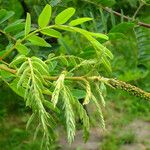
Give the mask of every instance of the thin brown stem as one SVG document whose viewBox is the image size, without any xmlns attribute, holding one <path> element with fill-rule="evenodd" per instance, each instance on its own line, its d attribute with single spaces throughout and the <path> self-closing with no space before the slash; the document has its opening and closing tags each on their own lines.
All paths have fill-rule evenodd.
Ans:
<svg viewBox="0 0 150 150">
<path fill-rule="evenodd" d="M 94 2 L 87 0 L 82 0 L 87 2 L 93 4 L 99 7 L 100 8 L 101 8 L 110 13 L 113 13 L 115 15 L 123 18 L 130 21 L 134 21 L 134 19 L 130 17 L 123 15 L 120 13 L 115 11 L 108 7 L 104 7 L 101 5 L 97 4 Z M 140 21 L 136 23 L 140 26 L 142 26 L 148 28 L 150 28 L 150 24 L 147 24 L 143 22 Z"/>
</svg>

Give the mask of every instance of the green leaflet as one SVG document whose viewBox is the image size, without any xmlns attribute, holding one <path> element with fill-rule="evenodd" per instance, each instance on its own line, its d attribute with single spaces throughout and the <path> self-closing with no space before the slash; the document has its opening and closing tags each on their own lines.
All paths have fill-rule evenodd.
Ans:
<svg viewBox="0 0 150 150">
<path fill-rule="evenodd" d="M 19 89 L 21 85 L 25 82 L 27 77 L 30 72 L 30 68 L 27 67 L 23 72 L 19 80 L 17 85 L 17 89 Z"/>
<path fill-rule="evenodd" d="M 98 102 L 97 101 L 97 100 L 93 94 L 92 95 L 92 100 L 94 103 L 96 107 L 98 112 L 101 125 L 102 128 L 105 129 L 105 123 L 102 111 L 100 106 Z"/>
<path fill-rule="evenodd" d="M 87 105 L 90 101 L 92 92 L 91 94 L 91 88 L 89 82 L 85 80 L 85 84 L 87 84 L 85 86 L 86 90 L 86 94 L 85 98 L 83 102 L 83 105 Z"/>
<path fill-rule="evenodd" d="M 33 63 L 34 61 L 39 63 L 40 64 L 48 71 L 49 68 L 48 67 L 46 63 L 45 65 L 45 61 L 44 63 L 41 59 L 34 56 L 32 58 Z"/>
<path fill-rule="evenodd" d="M 33 67 L 38 68 L 38 70 L 41 74 L 45 75 L 49 75 L 48 71 L 41 63 L 34 61 L 32 63 Z"/>
<path fill-rule="evenodd" d="M 29 13 L 27 13 L 26 21 L 25 26 L 25 36 L 27 36 L 30 31 L 31 25 L 31 17 Z"/>
<path fill-rule="evenodd" d="M 69 8 L 68 8 L 63 11 L 57 15 L 55 19 L 55 23 L 59 25 L 59 24 L 63 24 L 67 22 L 73 15 L 75 13 L 75 9 L 71 7 Z"/>
<path fill-rule="evenodd" d="M 29 51 L 27 47 L 24 45 L 20 43 L 21 44 L 17 44 L 16 48 L 20 54 L 27 55 Z"/>
<path fill-rule="evenodd" d="M 53 91 L 51 100 L 54 106 L 55 107 L 56 107 L 56 103 L 57 104 L 60 92 L 62 89 L 64 85 L 64 82 L 65 76 L 63 72 L 59 77 L 56 82 L 54 91 Z"/>
<path fill-rule="evenodd" d="M 82 127 L 83 125 L 83 138 L 85 142 L 88 140 L 90 127 L 89 117 L 86 110 L 85 110 L 83 106 L 79 101 L 77 98 L 76 101 L 75 105 L 77 108 L 77 110 L 79 117 L 83 123 Z"/>
<path fill-rule="evenodd" d="M 89 32 L 89 34 L 95 37 L 100 38 L 107 40 L 109 39 L 108 36 L 104 35 L 106 34 L 99 33 Z"/>
<path fill-rule="evenodd" d="M 41 81 L 43 84 L 47 85 L 47 83 L 44 79 L 42 75 L 43 74 L 45 73 L 39 71 L 39 67 L 37 70 L 37 68 L 33 68 L 34 73 L 37 77 L 38 75 L 38 77 Z M 50 94 L 49 91 L 44 91 L 49 93 L 46 94 Z"/>
<path fill-rule="evenodd" d="M 46 27 L 49 23 L 51 16 L 52 9 L 50 5 L 47 4 L 44 8 L 39 16 L 38 21 L 38 25 L 41 27 L 39 28 L 43 28 Z"/>
<path fill-rule="evenodd" d="M 36 35 L 33 35 L 26 40 L 28 40 L 34 45 L 46 47 L 50 47 L 52 46 L 48 43 L 42 38 Z"/>
<path fill-rule="evenodd" d="M 95 83 L 96 91 L 97 91 L 101 101 L 102 106 L 105 107 L 105 102 L 102 91 L 100 88 L 100 85 L 97 83 Z"/>
<path fill-rule="evenodd" d="M 86 95 L 86 94 L 85 90 L 73 89 L 71 91 L 74 97 L 78 99 L 83 99 Z"/>
<path fill-rule="evenodd" d="M 68 142 L 71 143 L 74 139 L 76 127 L 75 129 L 75 116 L 73 110 L 73 108 L 71 104 L 74 100 L 74 99 L 71 92 L 68 87 L 65 87 L 64 85 L 63 90 L 63 95 L 62 93 L 63 97 L 63 101 L 64 105 L 63 106 L 65 110 L 66 125 L 67 131 Z"/>
<path fill-rule="evenodd" d="M 49 23 L 51 16 L 52 9 L 50 5 L 47 4 L 44 8 L 39 16 L 38 20 L 38 24 L 40 28 L 42 28 L 46 27 Z"/>
<path fill-rule="evenodd" d="M 53 29 L 45 29 L 41 31 L 42 34 L 47 35 L 52 37 L 59 38 L 61 37 L 61 33 Z"/>
<path fill-rule="evenodd" d="M 73 20 L 68 24 L 71 26 L 75 26 L 83 23 L 88 21 L 93 20 L 93 18 L 83 17 L 85 18 L 80 18 Z"/>
</svg>

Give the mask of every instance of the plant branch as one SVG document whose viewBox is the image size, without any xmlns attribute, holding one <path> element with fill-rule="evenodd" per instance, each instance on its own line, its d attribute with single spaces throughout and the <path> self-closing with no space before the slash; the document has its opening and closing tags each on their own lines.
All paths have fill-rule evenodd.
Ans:
<svg viewBox="0 0 150 150">
<path fill-rule="evenodd" d="M 109 78 L 105 78 L 101 76 L 93 76 L 89 77 L 79 76 L 80 77 L 76 76 L 78 77 L 65 77 L 66 80 L 82 81 L 86 81 L 84 80 L 91 81 L 98 81 L 103 82 L 108 85 L 117 89 L 121 89 L 128 92 L 129 93 L 135 96 L 146 99 L 146 100 L 150 100 L 150 93 L 148 92 L 146 92 L 141 89 L 137 87 L 132 85 L 125 82 L 114 79 Z M 43 77 L 48 80 L 52 80 L 54 81 L 58 79 L 58 77 L 47 76 Z"/>
<path fill-rule="evenodd" d="M 65 80 L 80 81 L 86 82 L 84 81 L 87 80 L 85 81 L 90 81 L 97 82 L 95 81 L 103 82 L 108 85 L 112 87 L 113 88 L 120 89 L 126 91 L 131 94 L 138 97 L 143 98 L 147 100 L 150 100 L 150 93 L 148 92 L 146 92 L 141 89 L 137 87 L 122 81 L 117 80 L 115 79 L 107 78 L 100 76 L 91 76 L 87 77 L 83 76 L 79 76 L 69 77 L 65 76 Z M 17 71 L 13 69 L 9 68 L 8 67 L 4 65 L 0 65 L 0 69 L 7 71 L 11 73 L 16 74 Z M 56 80 L 60 77 L 58 76 L 43 76 L 45 80 L 57 81 Z"/>
<path fill-rule="evenodd" d="M 6 66 L 7 65 L 0 64 L 0 69 L 7 71 L 13 74 L 15 74 L 17 71 Z"/>
<path fill-rule="evenodd" d="M 128 92 L 129 93 L 137 97 L 143 98 L 147 100 L 150 100 L 150 93 L 148 92 L 146 92 L 141 89 L 137 87 L 132 85 L 125 82 L 114 79 L 110 79 L 108 80 L 109 84 L 111 84 L 114 88 L 121 89 Z"/>
<path fill-rule="evenodd" d="M 140 10 L 144 5 L 144 3 L 140 3 L 139 7 L 137 9 L 134 14 L 132 18 L 135 19 L 136 16 Z"/>
<path fill-rule="evenodd" d="M 134 19 L 130 17 L 123 15 L 120 13 L 115 11 L 108 7 L 103 7 L 102 5 L 94 3 L 94 2 L 87 0 L 82 0 L 85 1 L 89 3 L 93 4 L 101 8 L 110 13 L 113 13 L 115 15 L 123 18 L 130 21 L 134 21 Z M 140 21 L 136 23 L 140 26 L 142 26 L 148 28 L 150 28 L 150 24 L 147 24 L 143 22 Z"/>
</svg>

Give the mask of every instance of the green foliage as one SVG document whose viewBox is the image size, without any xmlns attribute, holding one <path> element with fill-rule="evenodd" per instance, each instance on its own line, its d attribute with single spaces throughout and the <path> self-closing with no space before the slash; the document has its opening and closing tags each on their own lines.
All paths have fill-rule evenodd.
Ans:
<svg viewBox="0 0 150 150">
<path fill-rule="evenodd" d="M 148 36 L 145 31 L 140 31 L 141 28 L 136 27 L 136 21 L 132 22 L 125 22 L 121 15 L 121 21 L 115 17 L 112 12 L 109 14 L 103 11 L 99 6 L 112 6 L 116 7 L 117 0 L 106 0 L 82 1 L 79 8 L 77 0 L 71 1 L 69 0 L 64 2 L 58 1 L 49 1 L 42 1 L 45 6 L 37 5 L 41 1 L 25 1 L 25 4 L 33 4 L 33 10 L 26 15 L 26 19 L 21 19 L 15 20 L 11 18 L 14 14 L 12 11 L 0 10 L 0 31 L 1 35 L 0 40 L 5 39 L 5 44 L 0 44 L 0 81 L 6 84 L 17 94 L 23 99 L 27 107 L 33 111 L 27 122 L 27 128 L 32 127 L 32 124 L 36 125 L 34 136 L 34 140 L 39 134 L 42 138 L 41 143 L 41 148 L 46 149 L 50 149 L 51 145 L 57 138 L 56 130 L 59 124 L 63 125 L 67 133 L 67 138 L 69 143 L 73 142 L 79 119 L 81 122 L 81 126 L 83 130 L 83 135 L 84 141 L 87 141 L 91 124 L 93 117 L 86 107 L 92 105 L 94 108 L 93 112 L 97 112 L 97 123 L 105 130 L 105 124 L 103 112 L 105 105 L 106 85 L 111 87 L 115 84 L 117 80 L 110 80 L 114 83 L 110 83 L 108 78 L 101 77 L 105 75 L 109 76 L 111 74 L 125 81 L 137 81 L 141 79 L 148 80 L 149 70 L 148 71 L 149 63 L 145 64 L 149 59 L 148 44 Z M 128 135 L 119 140 L 121 142 L 132 142 L 132 136 Z M 132 87 L 124 83 L 127 90 L 133 93 L 136 91 Z M 130 2 L 131 7 L 136 7 L 137 2 Z M 106 141 L 106 145 L 110 148 L 111 143 Z M 117 149 L 117 146 L 112 145 L 112 149 Z M 112 50 L 116 57 L 113 59 Z M 72 4 L 79 9 L 72 8 Z M 138 51 L 136 51 L 136 44 L 138 44 Z M 143 91 L 137 93 L 138 97 Z M 113 136 L 112 141 L 117 140 Z M 143 64 L 146 69 L 141 67 Z M 52 6 L 55 6 L 52 12 Z M 148 82 L 145 87 L 149 86 Z M 65 7 L 65 11 L 61 9 Z M 75 17 L 75 11 L 77 14 Z M 115 144 L 121 144 L 119 142 Z"/>
<path fill-rule="evenodd" d="M 19 20 L 7 26 L 4 30 L 7 32 L 11 32 L 13 28 L 17 29 L 18 25 L 23 24 L 24 28 L 23 35 L 20 36 L 18 40 L 12 41 L 15 43 L 8 44 L 8 49 L 5 53 L 1 55 L 2 60 L 11 52 L 17 48 L 18 54 L 14 59 L 8 66 L 17 70 L 16 75 L 12 77 L 10 82 L 1 72 L 2 80 L 6 82 L 16 93 L 24 98 L 27 107 L 31 108 L 33 112 L 27 124 L 27 129 L 32 122 L 36 122 L 38 124 L 35 133 L 35 138 L 41 128 L 42 133 L 43 131 L 42 145 L 48 149 L 55 138 L 54 131 L 56 127 L 56 117 L 58 112 L 62 111 L 66 120 L 66 129 L 69 143 L 71 143 L 74 139 L 76 127 L 76 115 L 78 114 L 83 124 L 84 137 L 85 141 L 88 139 L 89 131 L 89 117 L 86 111 L 83 106 L 89 104 L 91 100 L 93 101 L 98 110 L 100 119 L 100 123 L 104 129 L 105 125 L 100 105 L 91 89 L 91 85 L 95 84 L 81 77 L 73 77 L 79 72 L 82 67 L 84 70 L 80 73 L 84 75 L 89 72 L 91 67 L 96 71 L 97 65 L 103 63 L 110 72 L 111 68 L 109 60 L 113 58 L 112 53 L 95 38 L 99 38 L 108 40 L 107 36 L 100 33 L 96 33 L 85 30 L 74 26 L 92 20 L 91 18 L 81 18 L 70 22 L 69 25 L 62 25 L 70 19 L 75 12 L 75 8 L 68 8 L 63 11 L 56 16 L 54 25 L 48 25 L 51 15 L 51 6 L 47 4 L 39 16 L 38 20 L 38 24 L 40 28 L 36 29 L 32 29 L 31 24 L 31 18 L 28 12 L 25 23 L 23 23 L 23 20 Z M 44 38 L 39 36 L 38 33 L 41 33 L 48 36 L 57 38 L 61 38 L 61 34 L 58 30 L 62 30 L 67 31 L 76 32 L 84 36 L 91 44 L 94 50 L 96 57 L 92 59 L 84 59 L 78 56 L 70 55 L 60 55 L 56 56 L 50 53 L 48 59 L 44 61 L 39 58 L 34 56 L 28 58 L 27 55 L 31 55 L 30 49 L 33 45 L 45 47 L 50 47 L 51 45 Z M 82 97 L 84 100 L 83 105 L 79 103 L 80 96 L 75 97 L 74 94 L 70 88 L 79 91 L 81 90 L 85 93 Z M 55 112 L 55 114 L 48 113 L 47 108 Z M 75 80 L 79 81 L 78 85 L 73 83 L 71 80 Z M 101 98 L 104 104 L 104 99 L 101 92 L 99 92 Z M 56 63 L 56 66 L 52 69 L 53 64 Z M 97 86 L 97 90 L 99 91 L 101 87 Z M 67 82 L 66 77 L 71 83 Z M 59 110 L 60 111 L 55 111 L 55 108 Z M 48 105 L 46 109 L 44 106 Z M 76 114 L 76 109 L 78 113 Z M 70 83 L 72 86 L 70 87 Z"/>
</svg>

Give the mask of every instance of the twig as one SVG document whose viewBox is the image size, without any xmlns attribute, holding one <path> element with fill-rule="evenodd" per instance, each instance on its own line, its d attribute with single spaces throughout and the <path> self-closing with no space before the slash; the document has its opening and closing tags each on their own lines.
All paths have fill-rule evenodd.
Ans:
<svg viewBox="0 0 150 150">
<path fill-rule="evenodd" d="M 128 92 L 129 93 L 137 97 L 143 98 L 149 100 L 150 100 L 150 93 L 148 92 L 146 92 L 141 89 L 137 87 L 132 85 L 125 82 L 114 79 L 109 79 L 108 82 L 114 87 L 118 89 L 121 89 Z"/>
<path fill-rule="evenodd" d="M 146 100 L 150 100 L 150 93 L 148 92 L 146 92 L 141 89 L 137 87 L 122 81 L 117 80 L 115 79 L 107 78 L 100 76 L 91 76 L 89 77 L 81 76 L 67 77 L 66 75 L 65 80 L 80 81 L 86 82 L 85 81 L 85 80 L 88 81 L 95 81 L 95 82 L 97 81 L 107 83 L 105 84 L 109 85 L 114 88 L 121 89 L 128 92 L 129 93 L 135 96 L 146 99 Z M 7 71 L 11 73 L 16 74 L 17 71 L 14 69 L 12 69 L 4 65 L 0 65 L 0 69 Z M 45 80 L 57 81 L 56 80 L 60 77 L 56 76 L 43 76 Z"/>
<path fill-rule="evenodd" d="M 7 71 L 13 74 L 15 74 L 17 71 L 6 66 L 7 65 L 0 64 L 0 69 Z"/>
<path fill-rule="evenodd" d="M 142 7 L 143 5 L 144 7 L 144 3 L 140 3 L 139 7 L 138 7 L 133 16 L 133 18 L 134 20 L 139 11 Z"/>
<path fill-rule="evenodd" d="M 123 15 L 122 14 L 115 11 L 110 8 L 106 7 L 103 7 L 103 9 L 110 13 L 111 13 L 111 12 L 117 16 L 123 17 L 123 18 L 128 20 L 133 21 L 133 18 Z M 140 22 L 137 22 L 138 25 L 148 28 L 150 28 L 150 24 L 148 24 L 138 21 Z"/>
<path fill-rule="evenodd" d="M 120 13 L 115 11 L 108 7 L 103 7 L 102 5 L 94 3 L 94 2 L 87 0 L 82 0 L 87 2 L 93 4 L 101 8 L 110 13 L 113 13 L 115 15 L 123 18 L 131 21 L 134 21 L 133 18 L 123 15 Z M 139 21 L 139 22 L 136 23 L 140 26 L 142 26 L 148 28 L 150 28 L 150 24 L 147 24 Z"/>
</svg>

